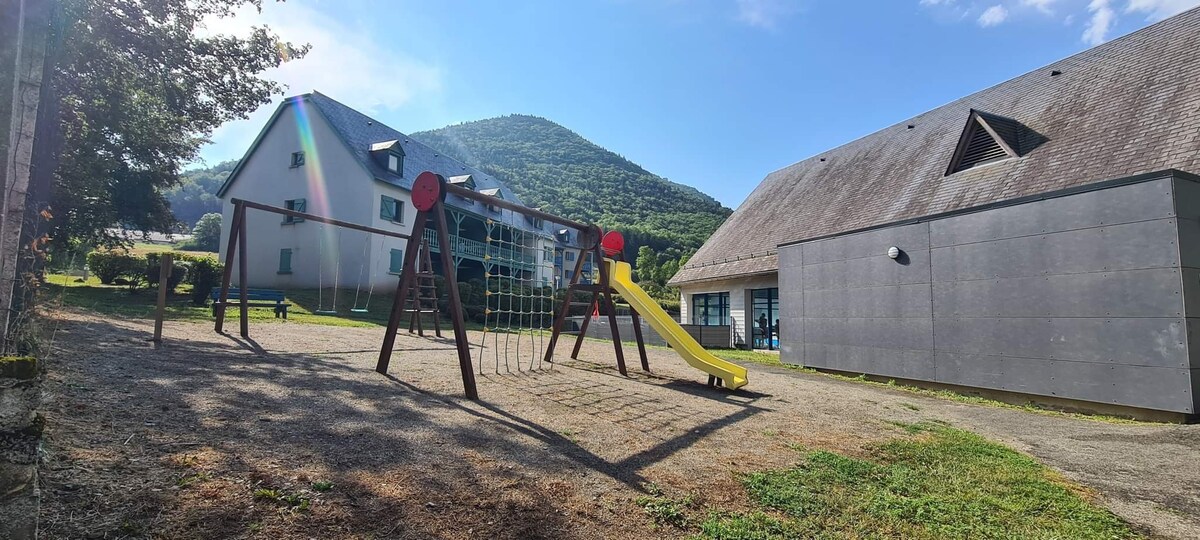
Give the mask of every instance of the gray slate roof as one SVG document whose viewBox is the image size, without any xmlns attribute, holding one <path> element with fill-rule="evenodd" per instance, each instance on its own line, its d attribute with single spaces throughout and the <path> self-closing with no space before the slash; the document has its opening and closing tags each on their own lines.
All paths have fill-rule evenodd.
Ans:
<svg viewBox="0 0 1200 540">
<path fill-rule="evenodd" d="M 961 99 L 769 174 L 670 282 L 674 284 L 712 280 L 777 270 L 775 251 L 778 245 L 1113 179 L 1172 168 L 1194 173 L 1200 172 L 1200 12 L 1197 8 Z M 1001 161 L 946 176 L 947 168 L 972 109 L 1013 119 L 1049 139 L 1022 157 Z"/>
</svg>

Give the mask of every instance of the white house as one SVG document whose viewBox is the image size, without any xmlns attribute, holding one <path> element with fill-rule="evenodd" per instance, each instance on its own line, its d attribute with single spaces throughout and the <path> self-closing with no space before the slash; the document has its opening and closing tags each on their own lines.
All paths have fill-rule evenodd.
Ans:
<svg viewBox="0 0 1200 540">
<path fill-rule="evenodd" d="M 416 176 L 426 170 L 441 174 L 451 183 L 520 204 L 519 198 L 497 179 L 450 158 L 353 109 L 315 91 L 284 100 L 217 193 L 223 202 L 222 254 L 224 258 L 236 198 L 277 206 L 407 234 L 411 233 L 414 214 L 409 190 Z M 394 287 L 404 255 L 405 241 L 251 209 L 247 210 L 248 286 L 284 289 L 327 287 L 353 288 Z M 452 253 L 460 281 L 499 275 L 515 276 L 537 285 L 553 285 L 560 272 L 555 267 L 556 230 L 552 224 L 451 195 L 446 202 Z M 432 230 L 427 230 L 435 267 L 440 269 L 440 247 Z"/>
</svg>

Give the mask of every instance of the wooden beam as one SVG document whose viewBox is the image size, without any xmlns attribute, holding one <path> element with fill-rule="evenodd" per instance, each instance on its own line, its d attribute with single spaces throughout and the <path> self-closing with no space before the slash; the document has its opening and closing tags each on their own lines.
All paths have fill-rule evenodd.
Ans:
<svg viewBox="0 0 1200 540">
<path fill-rule="evenodd" d="M 457 284 L 456 268 L 452 263 L 450 249 L 444 249 L 440 254 L 449 294 L 449 309 L 453 327 L 465 394 L 470 399 L 478 399 L 474 370 L 471 360 L 469 343 L 467 337 L 460 302 L 459 290 Z M 449 233 L 443 203 L 440 199 L 434 206 L 433 211 L 436 217 L 437 233 L 440 243 L 445 246 L 449 246 Z M 443 186 L 450 185 L 443 182 Z"/>
<path fill-rule="evenodd" d="M 317 222 L 390 237 L 402 239 L 409 239 L 409 235 L 350 222 L 292 210 L 234 198 L 232 201 L 245 207 Z"/>
<path fill-rule="evenodd" d="M 160 254 L 159 287 L 155 313 L 155 325 L 153 342 L 161 342 L 164 319 L 168 293 L 168 282 L 173 269 L 173 255 L 169 253 Z"/>
<path fill-rule="evenodd" d="M 223 333 L 223 325 L 228 298 L 228 292 L 232 276 L 233 264 L 238 238 L 239 227 L 244 215 L 241 201 L 235 198 L 233 216 L 230 226 L 225 259 L 223 269 L 220 291 L 215 308 L 215 332 Z"/>
</svg>

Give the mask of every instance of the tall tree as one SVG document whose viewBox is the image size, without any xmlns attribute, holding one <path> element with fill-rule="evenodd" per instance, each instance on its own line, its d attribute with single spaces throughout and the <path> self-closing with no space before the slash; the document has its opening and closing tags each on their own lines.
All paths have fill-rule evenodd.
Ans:
<svg viewBox="0 0 1200 540">
<path fill-rule="evenodd" d="M 261 9 L 261 0 L 63 0 L 61 5 L 66 22 L 65 38 L 55 61 L 53 83 L 58 93 L 61 145 L 51 200 L 51 238 L 57 245 L 75 241 L 109 246 L 122 241 L 106 230 L 118 224 L 141 230 L 167 231 L 176 224 L 162 193 L 178 182 L 181 166 L 196 159 L 199 148 L 221 123 L 247 116 L 284 88 L 260 75 L 266 70 L 303 56 L 310 47 L 284 42 L 267 27 L 255 27 L 247 37 L 197 35 L 206 18 L 233 16 L 234 10 L 247 4 Z"/>
</svg>

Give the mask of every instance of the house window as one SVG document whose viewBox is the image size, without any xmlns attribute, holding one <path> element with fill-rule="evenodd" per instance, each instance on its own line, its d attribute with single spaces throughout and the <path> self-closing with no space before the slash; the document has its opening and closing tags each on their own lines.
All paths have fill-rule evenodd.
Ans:
<svg viewBox="0 0 1200 540">
<path fill-rule="evenodd" d="M 380 217 L 382 219 L 396 223 L 403 223 L 403 215 L 404 205 L 403 201 L 385 195 L 381 196 Z"/>
<path fill-rule="evenodd" d="M 729 324 L 729 292 L 697 294 L 692 296 L 691 312 L 693 325 L 717 326 Z"/>
<path fill-rule="evenodd" d="M 305 161 L 305 157 L 304 152 L 300 151 L 301 152 L 293 152 L 291 155 L 291 162 L 290 167 L 293 168 L 299 167 L 304 165 Z"/>
<path fill-rule="evenodd" d="M 306 199 L 293 199 L 291 200 L 285 200 L 284 205 L 284 209 L 300 212 L 306 212 Z M 285 215 L 283 223 L 286 224 L 291 224 L 303 222 L 305 218 L 289 215 Z"/>
<path fill-rule="evenodd" d="M 576 253 L 573 251 L 565 251 L 564 256 L 564 257 L 567 262 L 571 262 L 576 260 Z"/>
<path fill-rule="evenodd" d="M 543 262 L 549 262 L 554 260 L 554 251 L 553 247 L 549 246 L 543 246 Z"/>
<path fill-rule="evenodd" d="M 403 156 L 395 153 L 389 153 L 387 159 L 387 169 L 391 172 L 402 176 L 403 166 Z"/>
<path fill-rule="evenodd" d="M 391 249 L 390 252 L 389 273 L 397 274 L 402 271 L 404 257 L 404 253 L 403 249 Z"/>
<path fill-rule="evenodd" d="M 286 248 L 280 249 L 279 258 L 279 264 L 277 273 L 282 274 L 291 274 L 292 270 L 291 266 L 292 260 L 292 249 Z"/>
</svg>

